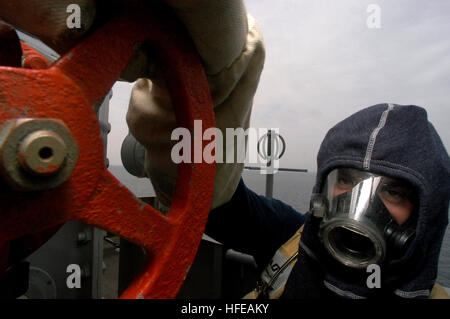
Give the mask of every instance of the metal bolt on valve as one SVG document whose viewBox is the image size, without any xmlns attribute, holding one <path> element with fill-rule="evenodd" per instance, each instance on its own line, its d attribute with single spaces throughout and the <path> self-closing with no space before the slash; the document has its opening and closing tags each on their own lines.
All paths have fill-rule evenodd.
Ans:
<svg viewBox="0 0 450 319">
<path fill-rule="evenodd" d="M 66 146 L 62 138 L 57 134 L 53 132 L 45 130 L 39 130 L 28 135 L 22 142 L 19 148 L 19 155 L 18 160 L 22 167 L 31 173 L 40 176 L 45 176 L 57 172 L 63 164 L 67 154 Z"/>
<path fill-rule="evenodd" d="M 37 191 L 57 187 L 69 179 L 78 159 L 79 153 L 78 147 L 69 130 L 65 124 L 60 120 L 48 119 L 20 119 L 8 121 L 2 125 L 3 128 L 0 133 L 0 173 L 9 186 L 16 190 L 27 191 Z"/>
</svg>

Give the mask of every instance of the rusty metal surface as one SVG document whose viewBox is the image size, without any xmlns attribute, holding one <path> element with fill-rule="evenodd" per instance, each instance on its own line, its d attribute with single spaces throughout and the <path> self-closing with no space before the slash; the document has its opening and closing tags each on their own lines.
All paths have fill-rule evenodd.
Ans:
<svg viewBox="0 0 450 319">
<path fill-rule="evenodd" d="M 193 261 L 199 244 L 210 208 L 215 170 L 214 164 L 200 163 L 178 165 L 179 176 L 171 209 L 166 216 L 138 200 L 107 171 L 103 162 L 103 151 L 99 125 L 91 106 L 108 92 L 132 56 L 136 43 L 149 39 L 157 48 L 160 63 L 163 67 L 176 114 L 178 126 L 191 128 L 195 119 L 202 119 L 204 130 L 214 126 L 214 115 L 208 85 L 199 59 L 192 45 L 177 23 L 164 14 L 125 16 L 124 12 L 122 17 L 116 18 L 90 36 L 70 51 L 47 70 L 31 70 L 22 68 L 0 67 L 0 123 L 21 118 L 36 118 L 59 119 L 68 127 L 80 150 L 78 162 L 69 180 L 57 188 L 28 193 L 18 192 L 2 185 L 0 196 L 0 245 L 16 238 L 50 229 L 68 220 L 79 220 L 106 230 L 145 248 L 149 257 L 143 271 L 123 294 L 121 298 L 170 298 L 175 296 L 185 277 L 188 268 Z"/>
</svg>

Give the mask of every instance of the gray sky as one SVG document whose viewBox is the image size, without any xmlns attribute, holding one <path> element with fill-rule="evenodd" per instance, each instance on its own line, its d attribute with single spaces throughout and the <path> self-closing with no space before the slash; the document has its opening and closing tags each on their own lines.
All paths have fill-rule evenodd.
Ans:
<svg viewBox="0 0 450 319">
<path fill-rule="evenodd" d="M 280 163 L 280 167 L 305 168 L 316 171 L 315 160 L 319 146 L 328 129 L 346 117 L 367 106 L 387 102 L 402 104 L 413 104 L 425 107 L 446 148 L 450 149 L 450 33 L 450 0 L 385 0 L 381 1 L 349 0 L 246 0 L 248 11 L 257 19 L 263 33 L 267 52 L 265 67 L 255 99 L 252 114 L 251 127 L 279 128 L 287 143 L 287 150 Z M 111 165 L 120 165 L 120 147 L 127 130 L 125 119 L 131 85 L 119 82 L 114 88 L 114 96 L 111 103 L 110 116 L 112 131 L 109 136 L 108 155 Z M 369 4 L 377 4 L 381 9 L 381 28 L 368 28 L 366 22 L 370 14 L 366 11 Z"/>
</svg>

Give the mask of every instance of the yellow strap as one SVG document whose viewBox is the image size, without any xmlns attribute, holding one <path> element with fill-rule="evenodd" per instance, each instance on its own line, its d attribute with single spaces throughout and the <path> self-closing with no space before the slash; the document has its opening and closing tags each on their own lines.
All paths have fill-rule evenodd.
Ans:
<svg viewBox="0 0 450 319">
<path fill-rule="evenodd" d="M 304 225 L 302 225 L 296 233 L 284 244 L 278 249 L 277 253 L 280 253 L 287 261 L 298 252 L 299 243 L 301 238 L 302 230 L 303 232 Z M 255 289 L 243 297 L 243 299 L 255 299 L 259 296 L 260 292 L 256 287 Z M 276 299 L 280 298 L 282 293 L 283 293 L 285 284 L 283 284 L 281 288 L 279 288 L 276 292 L 272 292 L 269 298 L 272 299 Z M 291 263 L 292 267 L 296 263 L 297 259 L 295 258 Z"/>
<path fill-rule="evenodd" d="M 304 226 L 302 226 L 286 243 L 281 246 L 278 250 L 287 260 L 293 256 L 298 250 L 299 244 Z M 440 285 L 436 283 L 433 288 L 430 294 L 429 299 L 450 299 L 450 297 L 444 288 Z M 260 295 L 260 291 L 256 288 L 243 297 L 243 299 L 255 299 Z M 280 298 L 284 290 L 284 284 L 281 288 L 270 296 L 270 299 L 276 299 Z M 293 266 L 297 260 L 296 258 L 292 263 Z"/>
<path fill-rule="evenodd" d="M 436 283 L 433 288 L 430 294 L 429 298 L 432 299 L 450 299 L 450 297 L 444 288 L 440 285 Z"/>
</svg>

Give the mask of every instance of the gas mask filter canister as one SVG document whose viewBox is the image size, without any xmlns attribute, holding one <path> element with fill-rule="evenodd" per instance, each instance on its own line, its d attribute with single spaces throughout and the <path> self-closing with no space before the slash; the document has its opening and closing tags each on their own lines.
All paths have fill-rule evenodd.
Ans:
<svg viewBox="0 0 450 319">
<path fill-rule="evenodd" d="M 322 193 L 313 195 L 311 202 L 311 212 L 313 216 L 321 218 L 319 236 L 327 251 L 338 261 L 344 265 L 352 268 L 363 269 L 372 264 L 381 264 L 387 256 L 394 257 L 404 252 L 414 237 L 416 224 L 412 211 L 413 205 L 413 187 L 404 181 L 349 168 L 339 168 L 330 172 Z M 400 226 L 394 215 L 407 211 L 409 217 Z"/>
</svg>

